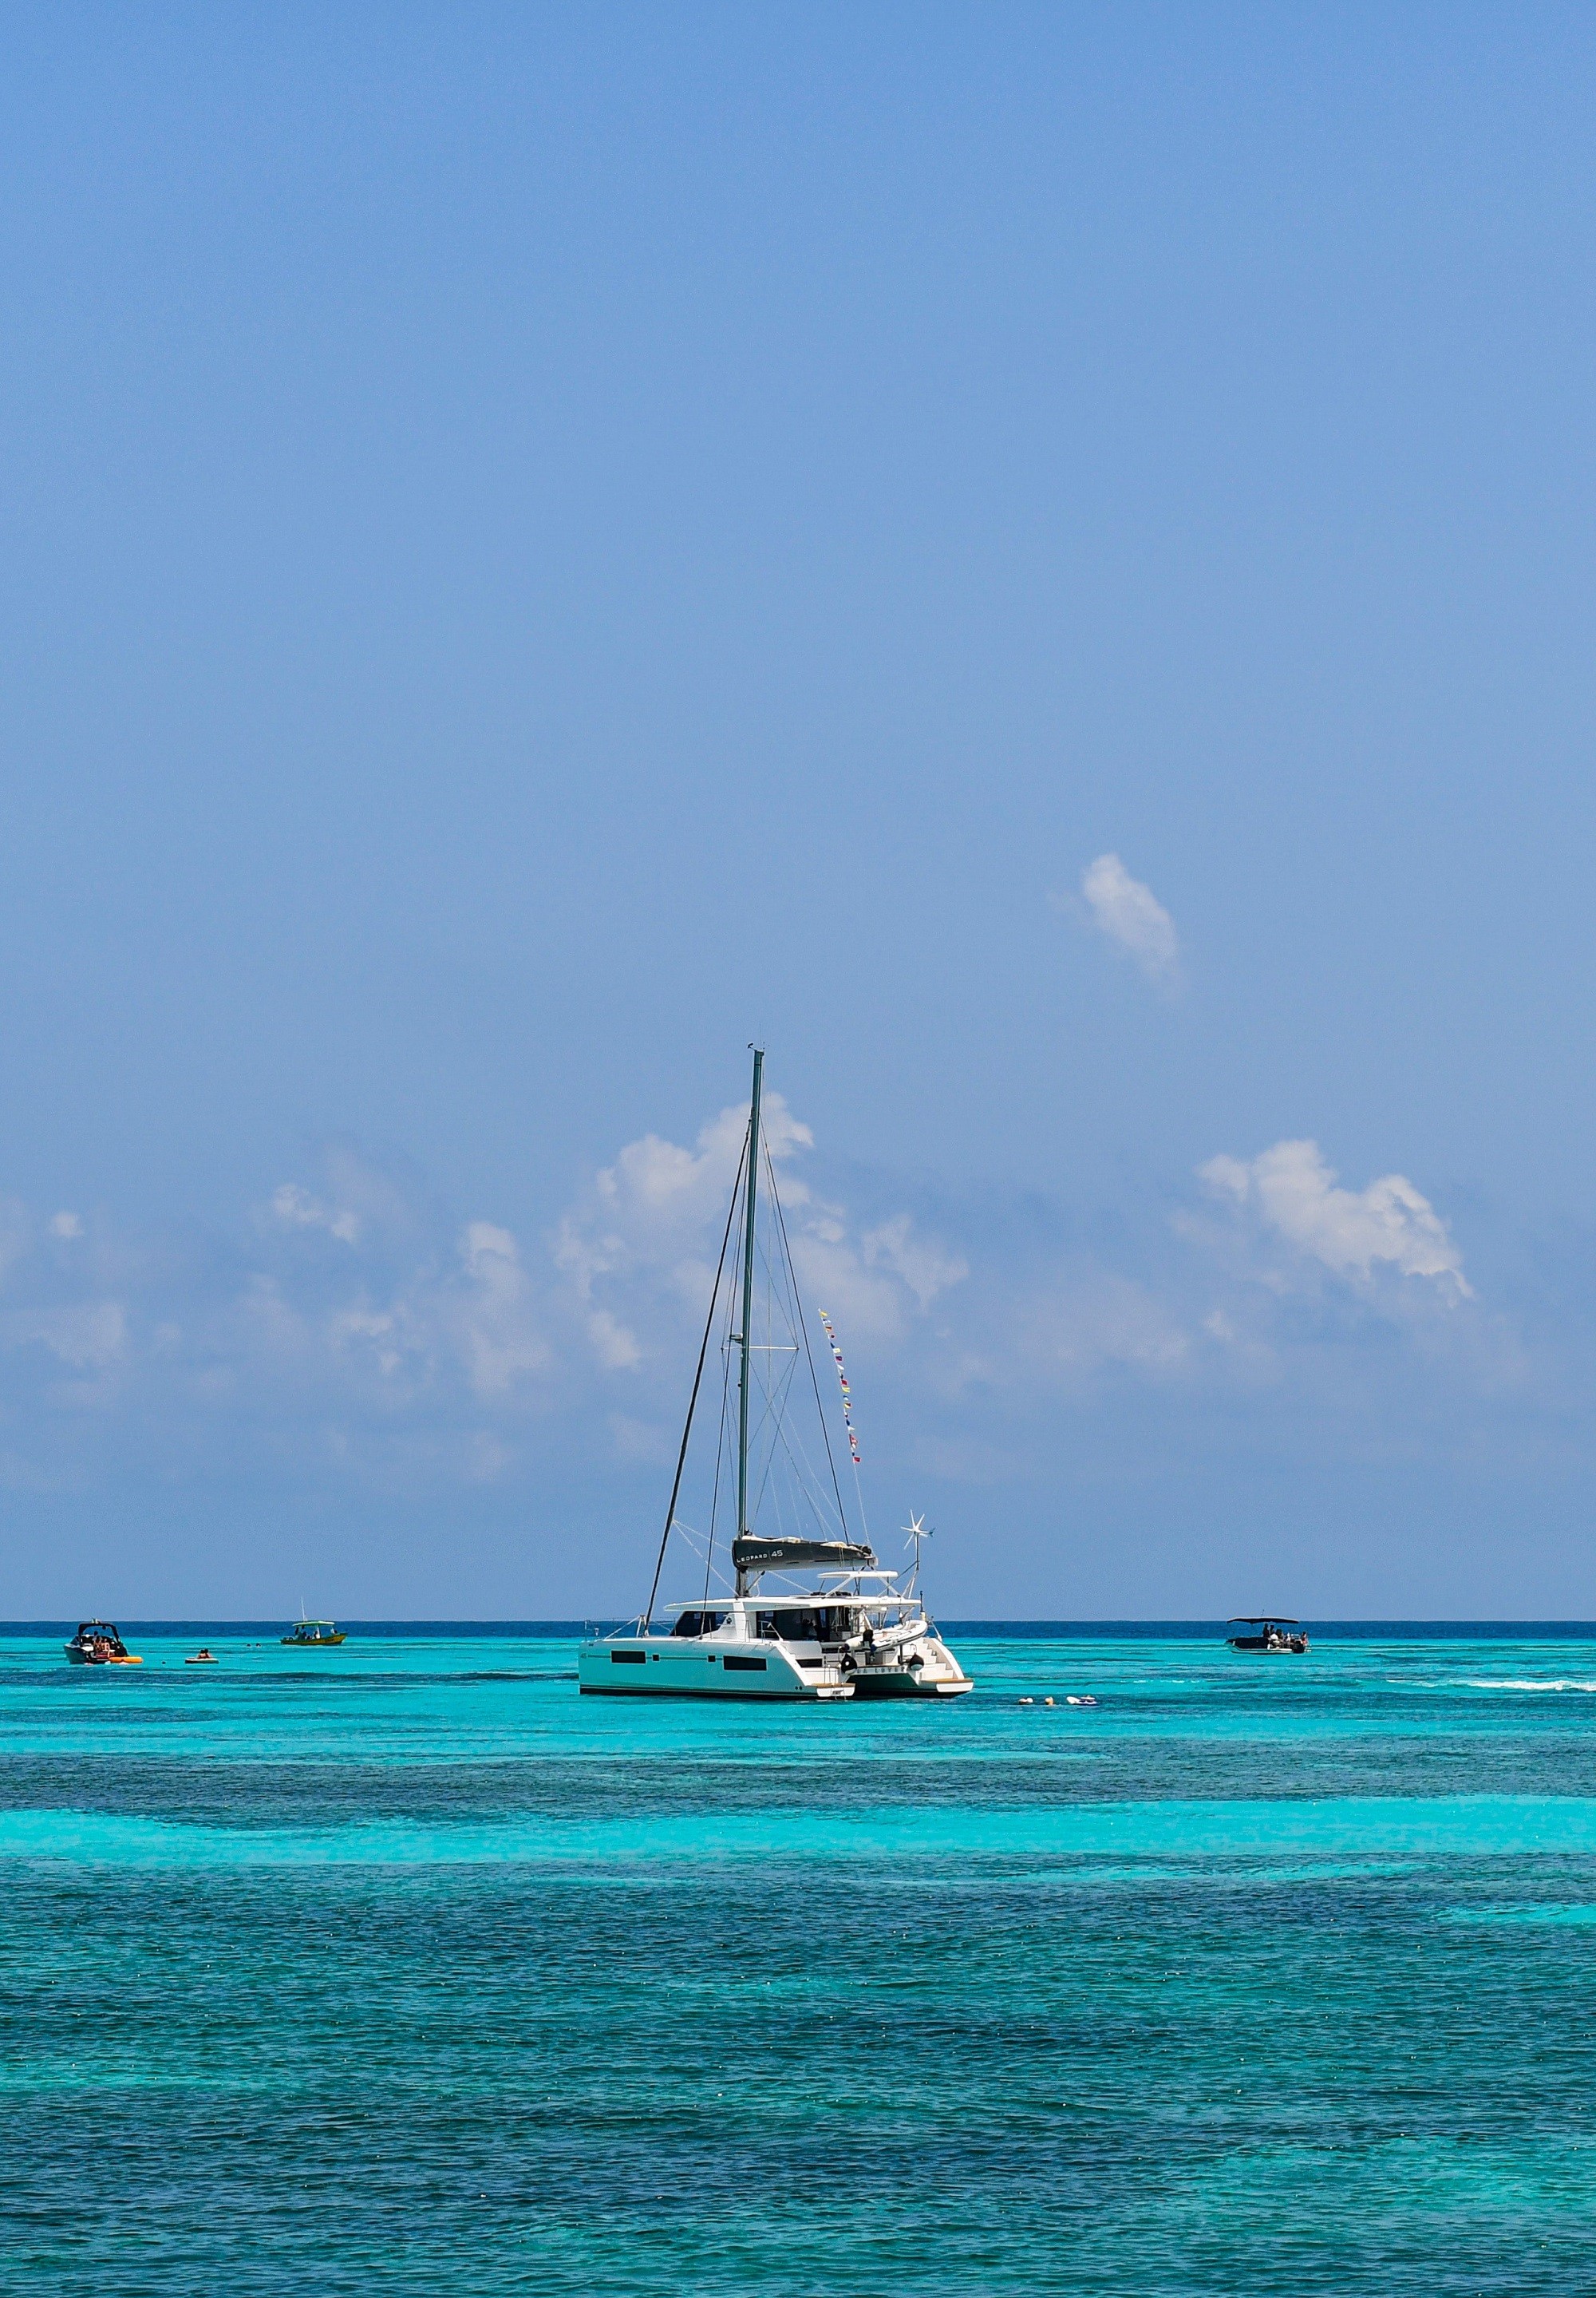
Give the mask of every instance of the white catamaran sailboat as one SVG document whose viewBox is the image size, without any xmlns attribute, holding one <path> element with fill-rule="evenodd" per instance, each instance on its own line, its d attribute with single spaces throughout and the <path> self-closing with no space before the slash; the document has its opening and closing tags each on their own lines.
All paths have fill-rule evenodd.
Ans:
<svg viewBox="0 0 1596 2298">
<path fill-rule="evenodd" d="M 754 1051 L 749 1118 L 648 1604 L 627 1631 L 583 1643 L 578 1657 L 581 1693 L 796 1699 L 958 1696 L 974 1688 L 931 1622 L 918 1592 L 921 1522 L 910 1525 L 915 1566 L 907 1575 L 882 1567 L 864 1530 L 851 1531 L 831 1449 L 770 1158 L 760 1135 L 763 1051 Z M 697 1533 L 677 1516 L 703 1372 L 716 1324 L 722 1325 L 722 1401 L 706 1532 Z M 673 1533 L 698 1563 L 699 1592 L 660 1606 L 659 1583 Z M 787 1404 L 805 1367 L 819 1420 L 824 1462 L 806 1457 Z M 729 1530 L 730 1588 L 715 1584 L 722 1486 L 734 1484 L 736 1519 Z M 739 1239 L 728 1282 L 723 1282 L 735 1224 Z M 761 1157 L 767 1182 L 762 1224 L 760 1181 Z"/>
</svg>

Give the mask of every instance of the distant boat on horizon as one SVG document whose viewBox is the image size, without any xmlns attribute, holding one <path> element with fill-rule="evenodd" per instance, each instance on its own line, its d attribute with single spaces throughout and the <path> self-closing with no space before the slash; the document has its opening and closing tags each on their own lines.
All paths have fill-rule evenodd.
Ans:
<svg viewBox="0 0 1596 2298">
<path fill-rule="evenodd" d="M 910 1523 L 915 1565 L 908 1577 L 881 1566 L 865 1529 L 860 1499 L 859 1534 L 851 1530 L 834 1459 L 769 1150 L 760 1137 L 763 1049 L 754 1051 L 749 1116 L 648 1602 L 629 1630 L 584 1642 L 578 1654 L 580 1693 L 827 1701 L 867 1698 L 947 1698 L 974 1688 L 936 1631 L 918 1592 L 922 1520 Z M 725 1366 L 713 1492 L 708 1528 L 700 1538 L 676 1516 L 705 1362 L 718 1318 Z M 696 1547 L 697 1595 L 657 1607 L 672 1619 L 668 1631 L 654 1625 L 660 1579 L 673 1533 Z M 794 1434 L 788 1404 L 801 1361 L 808 1367 L 828 1475 L 822 1476 Z M 736 1514 L 728 1542 L 731 1588 L 715 1591 L 722 1484 Z M 848 1386 L 833 1331 L 821 1314 L 842 1384 L 850 1451 L 858 1472 Z M 761 1157 L 769 1209 L 759 1231 Z M 722 1285 L 735 1227 L 739 1240 L 728 1283 Z M 756 1522 L 762 1508 L 773 1523 L 763 1532 Z"/>
<path fill-rule="evenodd" d="M 1310 1649 L 1309 1638 L 1297 1621 L 1279 1616 L 1236 1616 L 1227 1624 L 1255 1631 L 1253 1634 L 1233 1635 L 1226 1639 L 1230 1648 L 1238 1651 L 1275 1655 L 1306 1653 Z"/>
<path fill-rule="evenodd" d="M 341 1645 L 346 1640 L 345 1633 L 338 1629 L 333 1621 L 309 1620 L 302 1614 L 289 1633 L 280 1638 L 281 1645 L 301 1648 L 311 1647 L 315 1648 Z"/>
</svg>

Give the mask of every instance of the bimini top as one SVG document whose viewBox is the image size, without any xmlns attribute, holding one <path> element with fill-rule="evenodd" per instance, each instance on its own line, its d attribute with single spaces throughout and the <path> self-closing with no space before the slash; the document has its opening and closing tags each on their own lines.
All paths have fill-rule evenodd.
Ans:
<svg viewBox="0 0 1596 2298">
<path fill-rule="evenodd" d="M 741 1535 L 733 1541 L 732 1553 L 733 1568 L 740 1574 L 800 1566 L 815 1566 L 846 1572 L 860 1569 L 874 1569 L 878 1562 L 874 1550 L 868 1545 L 835 1541 Z"/>
<path fill-rule="evenodd" d="M 1299 1622 L 1286 1616 L 1270 1615 L 1266 1616 L 1232 1616 L 1227 1624 L 1288 1625 L 1297 1625 Z"/>
</svg>

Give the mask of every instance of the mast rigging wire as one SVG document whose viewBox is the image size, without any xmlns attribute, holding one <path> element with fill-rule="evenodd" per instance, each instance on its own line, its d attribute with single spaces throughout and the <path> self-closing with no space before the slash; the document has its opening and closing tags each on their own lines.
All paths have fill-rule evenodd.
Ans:
<svg viewBox="0 0 1596 2298">
<path fill-rule="evenodd" d="M 658 1557 L 641 1633 L 647 1633 L 681 1484 L 698 1393 L 720 1294 L 720 1283 L 744 1166 L 747 1162 L 749 1138 L 746 1135 L 740 1157 L 702 1343 L 690 1398 Z"/>
<path fill-rule="evenodd" d="M 806 1319 L 802 1315 L 796 1276 L 773 1169 L 767 1148 L 766 1161 L 772 1200 L 776 1209 L 787 1266 L 791 1279 L 796 1312 L 794 1319 L 802 1338 L 832 1481 L 843 1535 L 847 1537 L 847 1521 L 829 1440 L 828 1427 L 814 1368 Z"/>
<path fill-rule="evenodd" d="M 728 1336 L 722 1343 L 722 1395 L 708 1539 L 705 1550 L 705 1573 L 703 1601 L 707 1606 L 709 1599 L 722 1466 L 725 1453 L 731 1363 L 729 1345 L 730 1308 L 728 1304 L 727 1321 Z"/>
</svg>

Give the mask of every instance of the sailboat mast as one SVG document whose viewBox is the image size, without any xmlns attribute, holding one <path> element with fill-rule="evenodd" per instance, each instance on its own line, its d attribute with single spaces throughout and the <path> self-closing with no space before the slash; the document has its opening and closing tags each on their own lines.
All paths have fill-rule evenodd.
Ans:
<svg viewBox="0 0 1596 2298">
<path fill-rule="evenodd" d="M 746 1536 L 751 1530 L 748 1513 L 748 1471 L 752 1302 L 755 1239 L 755 1215 L 760 1145 L 760 1120 L 763 1050 L 756 1048 L 753 1053 L 750 1121 L 748 1140 L 740 1339 L 737 1515 L 739 1536 Z M 745 1593 L 744 1575 L 737 1574 L 738 1593 Z"/>
</svg>

